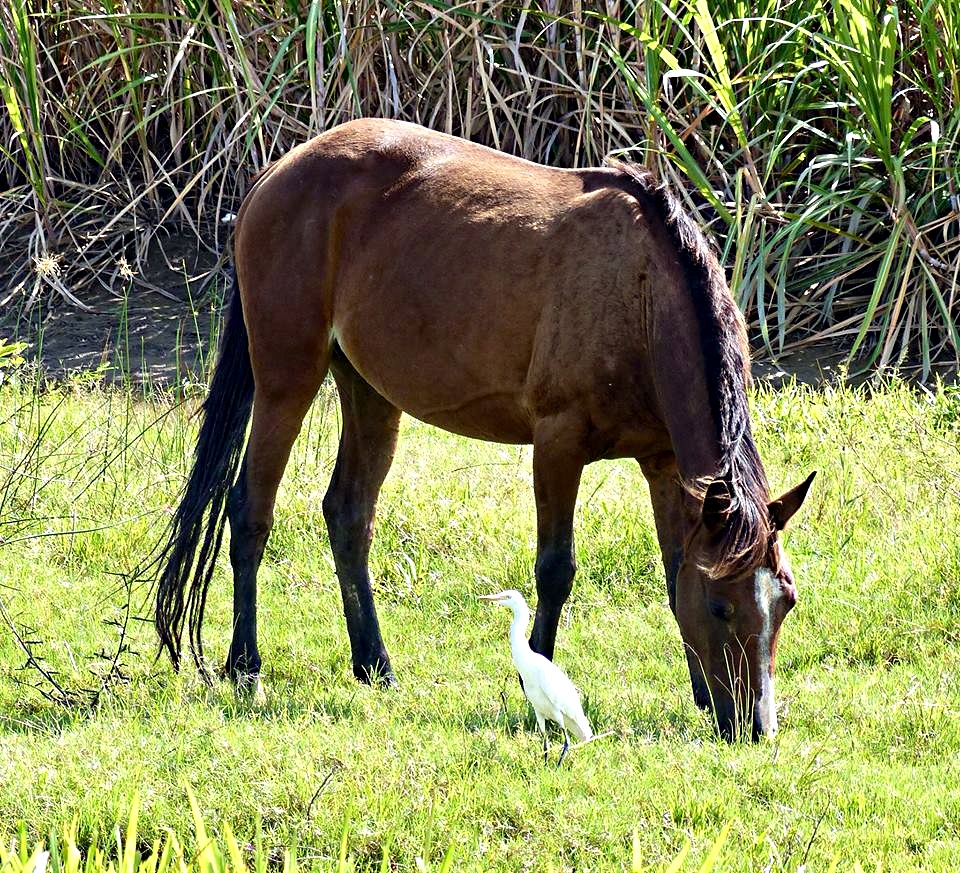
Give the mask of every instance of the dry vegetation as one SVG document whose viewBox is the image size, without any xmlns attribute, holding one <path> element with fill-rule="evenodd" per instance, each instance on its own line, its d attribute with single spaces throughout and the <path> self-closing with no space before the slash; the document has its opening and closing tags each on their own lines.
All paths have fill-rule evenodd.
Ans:
<svg viewBox="0 0 960 873">
<path fill-rule="evenodd" d="M 359 0 L 150 0 L 146 2 L 9 0 L 0 6 L 0 241 L 8 273 L 1 299 L 23 306 L 60 297 L 78 305 L 100 285 L 118 293 L 130 283 L 151 289 L 141 269 L 147 250 L 172 232 L 195 234 L 203 247 L 223 248 L 228 226 L 217 218 L 234 210 L 251 175 L 299 141 L 358 114 L 405 118 L 557 166 L 596 163 L 612 152 L 657 168 L 685 197 L 722 250 L 737 297 L 770 350 L 830 338 L 843 340 L 863 364 L 956 360 L 960 227 L 956 147 L 960 117 L 960 1 L 906 0 L 887 5 L 871 0 L 715 0 L 610 0 L 596 4 L 551 0 L 538 3 Z"/>
</svg>

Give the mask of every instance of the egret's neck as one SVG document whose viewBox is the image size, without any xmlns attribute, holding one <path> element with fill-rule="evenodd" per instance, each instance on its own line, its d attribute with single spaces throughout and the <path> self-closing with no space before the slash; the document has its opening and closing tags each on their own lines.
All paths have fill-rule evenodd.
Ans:
<svg viewBox="0 0 960 873">
<path fill-rule="evenodd" d="M 530 611 L 525 604 L 511 605 L 513 615 L 509 635 L 514 665 L 519 669 L 527 662 L 532 654 L 526 635 L 526 630 L 530 617 Z"/>
</svg>

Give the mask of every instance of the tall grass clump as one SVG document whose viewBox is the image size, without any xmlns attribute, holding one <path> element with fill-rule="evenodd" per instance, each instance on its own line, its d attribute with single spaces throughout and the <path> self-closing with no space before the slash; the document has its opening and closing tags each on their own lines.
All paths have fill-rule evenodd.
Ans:
<svg viewBox="0 0 960 873">
<path fill-rule="evenodd" d="M 345 822 L 336 857 L 315 856 L 308 848 L 300 859 L 294 847 L 283 847 L 279 850 L 265 846 L 262 831 L 257 831 L 251 844 L 238 841 L 228 822 L 224 822 L 221 837 L 210 833 L 194 794 L 187 788 L 194 832 L 193 839 L 188 841 L 171 830 L 145 847 L 138 829 L 140 806 L 138 797 L 132 798 L 126 827 L 116 826 L 110 841 L 101 847 L 95 839 L 81 850 L 76 819 L 59 832 L 53 831 L 47 840 L 31 844 L 22 822 L 14 836 L 0 841 L 0 868 L 7 873 L 163 873 L 262 873 L 282 867 L 283 873 L 318 870 L 351 873 L 360 869 L 378 869 L 383 873 L 397 868 L 387 844 L 383 847 L 379 865 L 360 864 L 350 845 L 350 822 Z M 697 869 L 698 873 L 709 873 L 716 868 L 729 830 L 729 823 L 721 831 Z M 416 870 L 444 873 L 455 868 L 456 853 L 451 846 L 436 865 L 428 865 L 419 854 L 416 860 Z M 630 870 L 634 873 L 657 869 L 644 864 L 641 846 L 635 835 Z M 672 871 L 680 870 L 690 851 L 688 842 L 668 867 Z"/>
<path fill-rule="evenodd" d="M 809 0 L 608 0 L 603 4 L 540 2 L 391 2 L 154 0 L 149 3 L 11 0 L 0 7 L 0 248 L 8 262 L 5 300 L 65 299 L 80 304 L 98 287 L 117 292 L 131 269 L 140 288 L 151 287 L 142 269 L 148 252 L 170 229 L 194 235 L 198 246 L 220 249 L 226 240 L 221 216 L 234 210 L 251 176 L 294 144 L 361 114 L 406 119 L 556 166 L 595 164 L 612 152 L 654 167 L 678 189 L 720 246 L 738 300 L 769 352 L 830 339 L 844 345 L 862 365 L 920 364 L 926 373 L 936 361 L 956 361 L 960 215 L 956 153 L 960 113 L 960 0 L 840 0 L 825 4 Z"/>
<path fill-rule="evenodd" d="M 652 16 L 646 28 L 630 32 L 647 46 L 648 64 L 639 72 L 618 59 L 621 71 L 657 125 L 648 159 L 679 187 L 692 188 L 689 203 L 712 228 L 723 249 L 738 302 L 752 316 L 769 351 L 831 339 L 841 340 L 867 364 L 919 362 L 926 373 L 934 359 L 957 358 L 956 296 L 960 241 L 955 158 L 960 113 L 956 100 L 958 3 L 882 4 L 868 0 L 750 4 L 694 1 L 670 14 Z"/>
</svg>

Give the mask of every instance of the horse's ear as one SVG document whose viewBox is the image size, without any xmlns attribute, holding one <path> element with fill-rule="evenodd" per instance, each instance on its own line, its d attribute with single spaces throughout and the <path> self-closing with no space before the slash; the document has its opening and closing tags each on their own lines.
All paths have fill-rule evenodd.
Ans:
<svg viewBox="0 0 960 873">
<path fill-rule="evenodd" d="M 701 514 L 701 518 L 705 528 L 712 536 L 720 533 L 726 526 L 730 518 L 732 500 L 729 485 L 722 479 L 713 479 L 705 489 Z"/>
<path fill-rule="evenodd" d="M 814 470 L 800 485 L 795 487 L 776 500 L 767 505 L 775 530 L 783 530 L 790 519 L 799 509 L 805 498 L 816 473 Z"/>
</svg>

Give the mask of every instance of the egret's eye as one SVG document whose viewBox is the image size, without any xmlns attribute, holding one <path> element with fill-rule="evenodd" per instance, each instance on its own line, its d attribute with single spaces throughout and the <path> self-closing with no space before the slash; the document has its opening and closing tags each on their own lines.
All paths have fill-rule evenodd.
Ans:
<svg viewBox="0 0 960 873">
<path fill-rule="evenodd" d="M 711 598 L 708 602 L 708 608 L 712 616 L 724 620 L 729 621 L 733 618 L 735 611 L 734 604 L 728 600 L 716 598 Z"/>
</svg>

